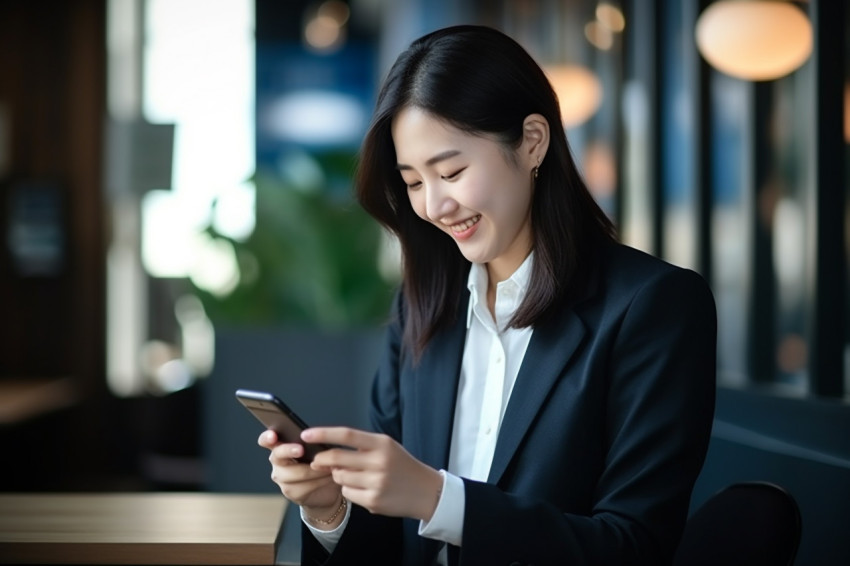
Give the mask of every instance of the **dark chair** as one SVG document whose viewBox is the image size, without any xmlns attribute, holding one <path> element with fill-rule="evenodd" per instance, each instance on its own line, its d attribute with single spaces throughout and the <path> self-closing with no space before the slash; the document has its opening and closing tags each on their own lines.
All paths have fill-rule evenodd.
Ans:
<svg viewBox="0 0 850 566">
<path fill-rule="evenodd" d="M 793 564 L 799 544 L 802 526 L 800 511 L 794 498 L 782 487 L 766 482 L 743 482 L 729 485 L 709 498 L 689 517 L 678 549 L 673 562 L 674 566 L 789 566 Z"/>
</svg>

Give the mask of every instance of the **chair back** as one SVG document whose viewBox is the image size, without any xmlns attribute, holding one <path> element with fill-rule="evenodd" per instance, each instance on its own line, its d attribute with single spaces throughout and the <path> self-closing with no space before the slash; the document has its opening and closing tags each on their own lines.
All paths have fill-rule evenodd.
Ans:
<svg viewBox="0 0 850 566">
<path fill-rule="evenodd" d="M 698 508 L 687 521 L 682 538 L 673 562 L 674 566 L 789 566 L 793 564 L 800 541 L 802 522 L 798 505 L 789 492 L 777 485 L 766 482 L 742 482 L 730 485 L 713 495 Z"/>
</svg>

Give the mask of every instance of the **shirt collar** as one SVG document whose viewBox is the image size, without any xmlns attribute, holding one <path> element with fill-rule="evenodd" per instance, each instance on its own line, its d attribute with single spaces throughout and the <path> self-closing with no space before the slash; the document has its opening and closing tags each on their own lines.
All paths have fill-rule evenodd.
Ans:
<svg viewBox="0 0 850 566">
<path fill-rule="evenodd" d="M 486 264 L 472 263 L 468 278 L 467 287 L 470 292 L 470 298 L 467 316 L 467 329 L 471 326 L 474 310 L 479 303 L 486 304 L 486 296 L 489 279 Z M 529 284 L 533 259 L 533 252 L 531 252 L 513 274 L 507 280 L 497 283 L 498 288 L 510 282 L 517 287 L 517 306 L 520 304 L 526 293 Z"/>
</svg>

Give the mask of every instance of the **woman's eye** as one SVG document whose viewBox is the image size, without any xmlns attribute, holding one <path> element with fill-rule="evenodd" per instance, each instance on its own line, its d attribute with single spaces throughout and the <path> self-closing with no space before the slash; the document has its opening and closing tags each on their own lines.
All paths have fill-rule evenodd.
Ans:
<svg viewBox="0 0 850 566">
<path fill-rule="evenodd" d="M 465 168 L 461 168 L 461 169 L 447 175 L 442 176 L 442 180 L 452 181 L 456 179 L 463 172 Z"/>
<path fill-rule="evenodd" d="M 410 190 L 414 190 L 418 189 L 421 185 L 421 181 L 415 181 L 410 183 L 406 183 L 407 189 Z"/>
</svg>

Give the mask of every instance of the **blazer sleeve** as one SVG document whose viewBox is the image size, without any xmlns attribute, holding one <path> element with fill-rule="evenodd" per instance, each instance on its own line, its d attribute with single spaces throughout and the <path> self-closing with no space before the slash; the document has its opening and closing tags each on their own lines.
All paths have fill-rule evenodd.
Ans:
<svg viewBox="0 0 850 566">
<path fill-rule="evenodd" d="M 552 503 L 506 492 L 494 485 L 465 480 L 466 504 L 460 562 L 463 566 L 492 564 L 655 565 L 670 563 L 687 517 L 690 496 L 706 454 L 714 412 L 716 359 L 716 313 L 713 297 L 704 280 L 690 270 L 665 269 L 640 287 L 618 315 L 608 362 L 604 416 L 587 426 L 604 426 L 605 460 L 594 491 L 592 511 L 588 516 L 563 513 Z"/>
</svg>

